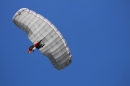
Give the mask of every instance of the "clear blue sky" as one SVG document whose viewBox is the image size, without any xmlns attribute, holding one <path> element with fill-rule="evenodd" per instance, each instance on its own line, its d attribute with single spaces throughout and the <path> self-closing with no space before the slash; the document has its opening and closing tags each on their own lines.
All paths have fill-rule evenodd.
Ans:
<svg viewBox="0 0 130 86">
<path fill-rule="evenodd" d="M 0 86 L 130 86 L 130 0 L 1 0 L 0 3 L 0 63 Z M 47 57 L 43 56 L 38 50 L 36 52 L 29 54 L 27 52 L 28 47 L 32 44 L 28 39 L 26 34 L 21 30 L 17 27 L 16 27 L 12 21 L 12 18 L 16 11 L 24 7 L 31 9 L 42 15 L 51 21 L 59 30 L 63 35 L 67 42 L 73 56 L 73 61 L 71 65 L 64 69 L 60 71 L 58 71 L 54 68 L 50 62 Z"/>
</svg>

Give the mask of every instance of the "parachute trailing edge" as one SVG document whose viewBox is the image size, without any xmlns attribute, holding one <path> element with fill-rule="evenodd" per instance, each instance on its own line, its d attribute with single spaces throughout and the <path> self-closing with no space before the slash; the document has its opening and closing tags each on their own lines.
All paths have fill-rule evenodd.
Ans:
<svg viewBox="0 0 130 86">
<path fill-rule="evenodd" d="M 54 67 L 58 70 L 60 70 L 66 67 L 71 63 L 72 59 L 72 55 L 71 55 L 69 47 L 68 47 L 66 42 L 63 36 L 62 35 L 54 25 L 48 20 L 41 15 L 33 11 L 28 9 L 29 8 L 22 8 L 18 10 L 13 17 L 12 21 L 14 22 L 16 26 L 23 30 L 25 32 L 26 32 L 29 39 L 33 44 L 40 40 L 42 40 L 42 44 L 46 44 L 45 45 L 43 48 L 39 49 L 43 55 L 45 55 L 51 62 Z"/>
</svg>

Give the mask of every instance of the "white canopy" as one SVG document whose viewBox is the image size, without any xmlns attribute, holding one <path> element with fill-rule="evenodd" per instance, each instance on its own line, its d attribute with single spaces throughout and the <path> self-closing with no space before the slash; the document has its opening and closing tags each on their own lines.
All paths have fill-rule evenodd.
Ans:
<svg viewBox="0 0 130 86">
<path fill-rule="evenodd" d="M 72 55 L 70 53 L 69 47 L 68 47 L 66 42 L 62 35 L 54 25 L 48 20 L 39 14 L 37 14 L 37 13 L 33 11 L 28 9 L 29 8 L 21 8 L 21 9 L 17 11 L 13 18 L 13 22 L 21 29 L 27 33 L 28 37 L 33 44 L 40 40 L 42 40 L 41 44 L 42 43 L 46 45 L 40 49 L 41 53 L 42 53 L 49 58 L 49 59 L 55 68 L 59 70 L 64 68 L 68 66 L 71 63 L 72 59 Z"/>
</svg>

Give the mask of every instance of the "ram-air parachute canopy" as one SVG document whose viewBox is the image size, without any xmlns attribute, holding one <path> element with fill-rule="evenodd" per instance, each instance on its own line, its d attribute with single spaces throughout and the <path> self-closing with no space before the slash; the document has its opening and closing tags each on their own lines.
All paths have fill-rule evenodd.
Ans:
<svg viewBox="0 0 130 86">
<path fill-rule="evenodd" d="M 21 9 L 17 11 L 13 18 L 13 22 L 21 29 L 26 32 L 28 37 L 33 44 L 40 40 L 42 40 L 41 44 L 45 44 L 45 46 L 39 49 L 41 52 L 43 54 L 48 57 L 51 62 L 55 68 L 59 70 L 64 68 L 68 66 L 71 63 L 72 59 L 72 55 L 70 53 L 69 47 L 68 47 L 66 42 L 62 35 L 54 25 L 48 20 L 39 14 L 37 14 L 37 13 L 33 11 L 28 9 L 29 8 L 21 8 Z"/>
</svg>

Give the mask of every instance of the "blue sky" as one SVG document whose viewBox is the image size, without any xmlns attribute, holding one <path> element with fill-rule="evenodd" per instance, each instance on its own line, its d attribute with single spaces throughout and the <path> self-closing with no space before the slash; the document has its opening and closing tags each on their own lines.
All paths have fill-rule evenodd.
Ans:
<svg viewBox="0 0 130 86">
<path fill-rule="evenodd" d="M 0 0 L 0 26 L 1 24 L 0 33 L 0 40 L 1 38 L 0 45 L 0 86 L 130 86 L 130 1 L 128 0 L 69 0 Z M 48 58 L 44 56 L 38 51 L 34 53 L 28 54 L 27 51 L 28 47 L 32 44 L 28 39 L 26 34 L 21 30 L 17 27 L 16 27 L 12 21 L 12 18 L 16 11 L 24 7 L 25 7 L 35 11 L 50 20 L 59 30 L 63 35 L 66 40 L 69 47 L 73 56 L 73 60 L 71 65 L 64 69 L 60 71 L 56 70 L 52 65 L 48 59 Z"/>
</svg>

